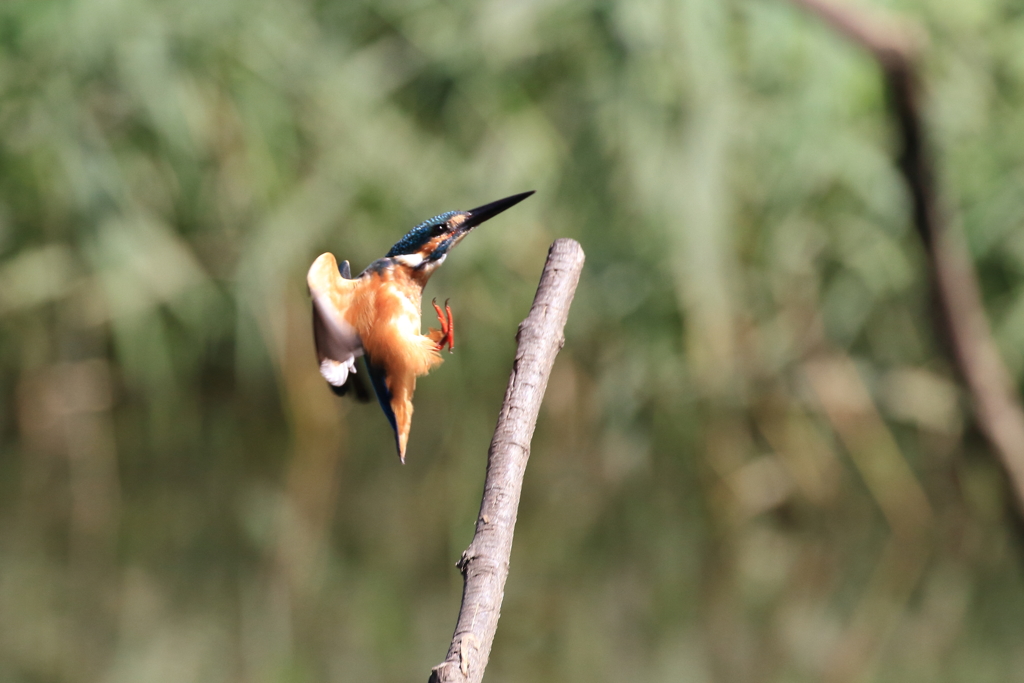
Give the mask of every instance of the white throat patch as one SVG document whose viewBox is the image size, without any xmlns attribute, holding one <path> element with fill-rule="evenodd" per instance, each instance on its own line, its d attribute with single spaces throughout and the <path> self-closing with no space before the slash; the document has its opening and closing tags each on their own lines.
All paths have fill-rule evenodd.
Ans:
<svg viewBox="0 0 1024 683">
<path fill-rule="evenodd" d="M 391 257 L 397 262 L 408 267 L 415 268 L 420 266 L 423 262 L 423 257 L 417 253 L 411 254 L 403 254 Z"/>
</svg>

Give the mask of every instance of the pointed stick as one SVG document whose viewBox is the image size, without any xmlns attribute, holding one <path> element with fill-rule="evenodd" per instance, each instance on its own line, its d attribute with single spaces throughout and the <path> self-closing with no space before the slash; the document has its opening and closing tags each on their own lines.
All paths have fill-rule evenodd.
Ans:
<svg viewBox="0 0 1024 683">
<path fill-rule="evenodd" d="M 563 331 L 585 258 L 581 246 L 572 239 L 558 239 L 552 244 L 529 315 L 520 325 L 517 336 L 518 346 L 507 390 L 490 447 L 483 496 L 474 537 L 457 564 L 464 577 L 464 591 L 456 629 L 445 661 L 432 669 L 430 683 L 476 683 L 482 679 L 499 619 L 523 479 L 539 410 L 556 355 L 564 343 Z"/>
</svg>

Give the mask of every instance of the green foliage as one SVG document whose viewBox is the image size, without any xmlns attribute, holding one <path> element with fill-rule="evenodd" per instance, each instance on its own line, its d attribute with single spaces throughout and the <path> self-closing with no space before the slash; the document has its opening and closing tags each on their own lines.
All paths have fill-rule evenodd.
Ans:
<svg viewBox="0 0 1024 683">
<path fill-rule="evenodd" d="M 922 256 L 909 222 L 877 71 L 869 59 L 781 0 L 386 2 L 227 0 L 13 0 L 0 4 L 0 547 L 0 681 L 386 681 L 425 677 L 447 648 L 462 585 L 453 564 L 472 533 L 488 443 L 512 358 L 516 326 L 527 312 L 548 244 L 558 235 L 580 239 L 589 258 L 534 443 L 503 614 L 487 680 L 578 681 L 995 681 L 1024 680 L 1017 616 L 1024 606 L 1019 547 L 1000 474 L 975 432 L 932 326 Z M 1024 56 L 1024 12 L 1008 0 L 888 3 L 926 26 L 928 104 L 948 207 L 965 228 L 1001 347 L 1019 382 L 1024 378 Z M 450 299 L 458 321 L 457 352 L 419 385 L 407 466 L 399 467 L 386 421 L 376 408 L 337 401 L 319 379 L 312 353 L 304 272 L 325 249 L 361 269 L 423 218 L 533 188 L 537 195 L 474 233 L 434 277 L 426 294 Z"/>
</svg>

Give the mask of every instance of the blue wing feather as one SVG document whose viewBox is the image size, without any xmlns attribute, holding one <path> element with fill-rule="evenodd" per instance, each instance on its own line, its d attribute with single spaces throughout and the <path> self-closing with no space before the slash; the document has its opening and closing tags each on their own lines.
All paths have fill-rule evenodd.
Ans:
<svg viewBox="0 0 1024 683">
<path fill-rule="evenodd" d="M 339 272 L 342 278 L 347 279 L 352 279 L 351 273 L 351 269 L 350 264 L 348 260 L 343 260 L 339 267 Z"/>
<path fill-rule="evenodd" d="M 392 397 L 386 383 L 386 375 L 382 367 L 375 364 L 368 353 L 364 357 L 373 389 L 380 405 L 392 428 L 395 435 L 396 445 L 398 448 L 398 434 L 396 418 L 391 406 L 391 401 Z"/>
</svg>

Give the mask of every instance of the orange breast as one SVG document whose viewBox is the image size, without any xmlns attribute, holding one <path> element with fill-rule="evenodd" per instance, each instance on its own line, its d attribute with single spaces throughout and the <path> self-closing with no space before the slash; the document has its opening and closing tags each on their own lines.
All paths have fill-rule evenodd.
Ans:
<svg viewBox="0 0 1024 683">
<path fill-rule="evenodd" d="M 420 334 L 422 286 L 401 269 L 372 274 L 360 280 L 349 310 L 351 314 L 349 321 L 359 333 L 367 353 L 375 363 L 384 366 L 388 377 L 397 375 L 414 377 L 425 374 L 441 360 L 432 340 Z"/>
</svg>

